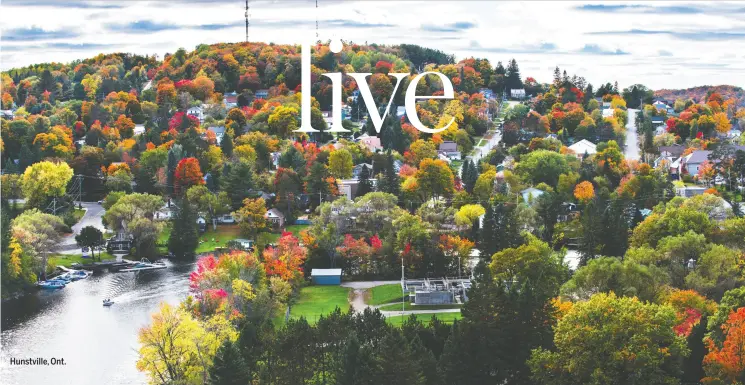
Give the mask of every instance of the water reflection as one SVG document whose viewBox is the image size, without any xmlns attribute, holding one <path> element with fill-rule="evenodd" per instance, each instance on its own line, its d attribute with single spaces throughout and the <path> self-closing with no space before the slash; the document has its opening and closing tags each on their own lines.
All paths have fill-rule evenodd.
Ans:
<svg viewBox="0 0 745 385">
<path fill-rule="evenodd" d="M 2 351 L 0 355 L 0 371 L 3 384 L 41 384 L 49 382 L 57 384 L 145 384 L 147 378 L 134 367 L 137 357 L 137 331 L 150 322 L 150 316 L 163 301 L 175 305 L 188 294 L 188 276 L 194 268 L 194 263 L 168 263 L 168 269 L 128 273 L 96 273 L 87 279 L 71 283 L 66 288 L 55 291 L 44 291 L 2 304 Z M 9 366 L 10 357 L 21 358 L 64 358 L 65 366 Z M 116 303 L 111 307 L 103 307 L 101 301 L 108 297 Z"/>
</svg>

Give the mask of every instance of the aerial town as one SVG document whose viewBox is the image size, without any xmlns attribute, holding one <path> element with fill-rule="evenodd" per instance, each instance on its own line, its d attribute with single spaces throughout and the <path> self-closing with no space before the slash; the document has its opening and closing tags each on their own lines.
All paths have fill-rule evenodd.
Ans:
<svg viewBox="0 0 745 385">
<path fill-rule="evenodd" d="M 504 54 L 500 62 L 475 54 L 466 57 L 423 45 L 320 39 L 308 46 L 309 66 L 304 69 L 303 45 L 249 41 L 249 5 L 246 1 L 246 41 L 204 44 L 174 50 L 162 56 L 120 52 L 2 68 L 1 110 L 2 384 L 36 384 L 68 378 L 75 384 L 537 384 L 743 384 L 745 378 L 745 89 L 732 85 L 653 89 L 639 82 L 620 85 L 609 72 L 603 82 L 590 83 L 581 71 L 557 65 L 537 74 L 521 72 L 520 55 Z"/>
</svg>

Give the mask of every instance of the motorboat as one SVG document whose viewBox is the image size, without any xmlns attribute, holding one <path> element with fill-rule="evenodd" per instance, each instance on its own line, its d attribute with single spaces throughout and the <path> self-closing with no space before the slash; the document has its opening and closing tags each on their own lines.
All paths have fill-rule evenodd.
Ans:
<svg viewBox="0 0 745 385">
<path fill-rule="evenodd" d="M 39 282 L 36 284 L 39 288 L 46 289 L 59 289 L 63 288 L 67 285 L 64 281 L 58 280 L 49 280 L 47 281 L 43 281 Z"/>
<path fill-rule="evenodd" d="M 164 269 L 167 267 L 165 263 L 161 261 L 154 262 L 150 262 L 147 258 L 143 258 L 138 262 L 131 266 L 131 267 L 120 270 L 122 272 L 132 272 L 150 270 L 160 269 Z"/>
<path fill-rule="evenodd" d="M 115 303 L 109 299 L 107 299 L 103 301 L 103 306 L 108 307 L 112 306 Z"/>
<path fill-rule="evenodd" d="M 91 275 L 91 272 L 90 272 L 83 270 L 74 270 L 67 273 L 69 278 L 70 278 L 74 281 L 87 278 Z"/>
</svg>

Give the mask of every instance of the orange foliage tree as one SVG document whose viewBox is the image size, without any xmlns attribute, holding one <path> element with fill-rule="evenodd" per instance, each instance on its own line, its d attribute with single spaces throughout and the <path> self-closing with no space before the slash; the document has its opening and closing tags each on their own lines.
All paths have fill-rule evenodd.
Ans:
<svg viewBox="0 0 745 385">
<path fill-rule="evenodd" d="M 303 271 L 301 267 L 307 256 L 307 249 L 300 245 L 298 239 L 292 233 L 284 232 L 280 238 L 276 247 L 270 247 L 264 250 L 262 255 L 267 276 L 277 276 L 291 283 L 295 284 L 299 283 L 303 276 Z"/>
<path fill-rule="evenodd" d="M 740 308 L 731 313 L 727 321 L 722 327 L 725 338 L 721 346 L 717 346 L 711 339 L 707 338 L 706 341 L 709 352 L 704 358 L 703 365 L 707 376 L 701 381 L 705 384 L 742 384 L 745 380 L 745 308 Z"/>
<path fill-rule="evenodd" d="M 575 186 L 574 193 L 575 198 L 579 200 L 580 202 L 585 203 L 592 199 L 594 196 L 594 188 L 591 182 L 587 181 L 583 181 Z"/>
<path fill-rule="evenodd" d="M 197 159 L 192 157 L 185 158 L 180 161 L 177 166 L 174 173 L 175 189 L 175 194 L 182 194 L 190 187 L 196 185 L 204 184 L 203 176 Z"/>
</svg>

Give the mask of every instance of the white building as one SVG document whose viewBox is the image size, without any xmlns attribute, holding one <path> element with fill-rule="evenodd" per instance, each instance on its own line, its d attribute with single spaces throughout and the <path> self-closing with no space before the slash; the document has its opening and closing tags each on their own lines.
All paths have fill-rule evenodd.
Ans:
<svg viewBox="0 0 745 385">
<path fill-rule="evenodd" d="M 592 155 L 597 152 L 596 148 L 597 146 L 593 143 L 585 139 L 583 139 L 567 148 L 574 153 L 576 157 L 580 158 L 584 156 L 584 154 Z"/>
<path fill-rule="evenodd" d="M 204 123 L 204 115 L 202 107 L 198 106 L 188 108 L 187 113 L 188 115 L 193 116 L 199 119 L 200 124 Z"/>
</svg>

